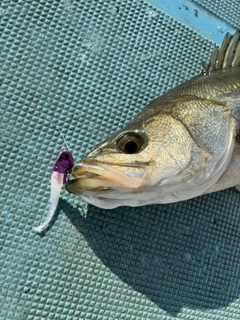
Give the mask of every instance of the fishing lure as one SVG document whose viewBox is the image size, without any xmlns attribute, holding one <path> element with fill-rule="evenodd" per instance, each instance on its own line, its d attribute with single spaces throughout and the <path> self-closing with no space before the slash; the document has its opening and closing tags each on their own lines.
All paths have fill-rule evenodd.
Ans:
<svg viewBox="0 0 240 320">
<path fill-rule="evenodd" d="M 59 198 L 62 185 L 65 185 L 67 180 L 67 176 L 68 174 L 71 170 L 74 164 L 74 160 L 72 155 L 71 152 L 67 151 L 61 151 L 54 165 L 53 171 L 51 177 L 51 187 L 50 202 L 50 206 L 48 214 L 45 220 L 42 224 L 37 227 L 33 228 L 37 233 L 41 233 L 49 224 L 53 216 L 57 206 Z"/>
</svg>

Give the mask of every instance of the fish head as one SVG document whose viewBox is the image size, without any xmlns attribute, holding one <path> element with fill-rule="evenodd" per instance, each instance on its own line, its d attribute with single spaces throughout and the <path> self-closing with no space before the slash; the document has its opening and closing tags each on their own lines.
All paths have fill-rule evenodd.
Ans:
<svg viewBox="0 0 240 320">
<path fill-rule="evenodd" d="M 77 164 L 73 168 L 72 173 L 65 186 L 69 192 L 78 195 L 88 202 L 99 207 L 109 209 L 124 205 L 135 206 L 157 203 L 169 203 L 187 199 L 203 193 L 209 186 L 215 182 L 215 173 L 213 167 L 213 156 L 216 161 L 214 165 L 217 171 L 223 168 L 222 163 L 227 167 L 225 154 L 230 144 L 227 121 L 226 125 L 218 136 L 226 137 L 221 155 L 216 156 L 212 150 L 207 150 L 201 143 L 200 138 L 195 139 L 190 125 L 183 124 L 173 112 L 153 112 L 153 108 L 138 116 L 123 129 L 95 148 Z M 199 129 L 194 126 L 199 136 Z M 219 141 L 214 137 L 216 145 Z M 203 141 L 208 140 L 204 136 Z M 217 146 L 217 150 L 222 149 Z"/>
</svg>

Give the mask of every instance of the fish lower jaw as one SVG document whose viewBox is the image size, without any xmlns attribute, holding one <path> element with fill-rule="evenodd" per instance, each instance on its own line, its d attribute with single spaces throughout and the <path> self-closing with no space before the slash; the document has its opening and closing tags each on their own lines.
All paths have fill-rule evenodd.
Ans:
<svg viewBox="0 0 240 320">
<path fill-rule="evenodd" d="M 123 163 L 117 164 L 109 163 L 105 163 L 98 161 L 94 161 L 86 160 L 74 166 L 72 170 L 72 174 L 69 180 L 69 184 L 71 184 L 71 180 L 79 179 L 78 183 L 72 182 L 81 189 L 92 190 L 98 189 L 113 188 L 137 189 L 144 185 L 149 184 L 149 179 L 147 167 L 148 165 L 144 163 L 129 164 Z"/>
<path fill-rule="evenodd" d="M 88 203 L 97 207 L 104 209 L 112 209 L 116 208 L 120 206 L 129 206 L 134 207 L 139 206 L 139 202 L 135 200 L 130 201 L 132 202 L 125 203 L 125 200 L 116 199 L 110 198 L 100 197 L 88 196 L 84 195 L 80 195 L 81 198 Z"/>
</svg>

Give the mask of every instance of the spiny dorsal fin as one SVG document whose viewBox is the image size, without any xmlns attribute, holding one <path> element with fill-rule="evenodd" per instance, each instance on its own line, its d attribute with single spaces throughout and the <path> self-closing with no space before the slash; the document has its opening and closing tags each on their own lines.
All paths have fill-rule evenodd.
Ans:
<svg viewBox="0 0 240 320">
<path fill-rule="evenodd" d="M 210 60 L 208 64 L 204 63 L 202 65 L 203 73 L 204 75 L 208 75 L 214 71 L 217 70 L 232 67 L 236 67 L 240 66 L 240 27 L 233 36 L 228 33 L 227 32 L 222 43 L 221 47 L 219 48 L 215 46 L 211 54 Z"/>
</svg>

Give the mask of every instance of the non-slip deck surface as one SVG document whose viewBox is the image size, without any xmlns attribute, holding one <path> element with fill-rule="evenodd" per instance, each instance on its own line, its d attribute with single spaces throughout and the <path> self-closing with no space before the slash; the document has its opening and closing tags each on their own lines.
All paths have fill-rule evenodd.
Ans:
<svg viewBox="0 0 240 320">
<path fill-rule="evenodd" d="M 46 1 L 41 0 L 11 1 L 2 0 L 0 10 L 1 55 L 0 66 L 1 158 L 0 223 L 0 320 L 13 320 L 142 319 L 187 320 L 206 319 L 240 319 L 239 299 L 240 227 L 240 195 L 234 188 L 180 203 L 132 208 L 124 207 L 113 210 L 102 210 L 92 206 L 87 206 L 84 202 L 62 190 L 61 199 L 53 222 L 42 237 L 34 233 L 33 226 L 37 226 L 47 215 L 50 187 L 50 177 L 53 164 L 59 152 L 66 148 L 63 135 L 77 161 L 94 146 L 126 123 L 151 100 L 174 86 L 199 73 L 202 60 L 208 59 L 213 43 L 192 29 L 144 1 L 96 1 L 92 0 Z M 238 11 L 237 1 L 228 3 L 231 12 Z M 225 2 L 219 1 L 222 15 L 227 14 Z M 237 24 L 232 15 L 226 18 Z"/>
</svg>

